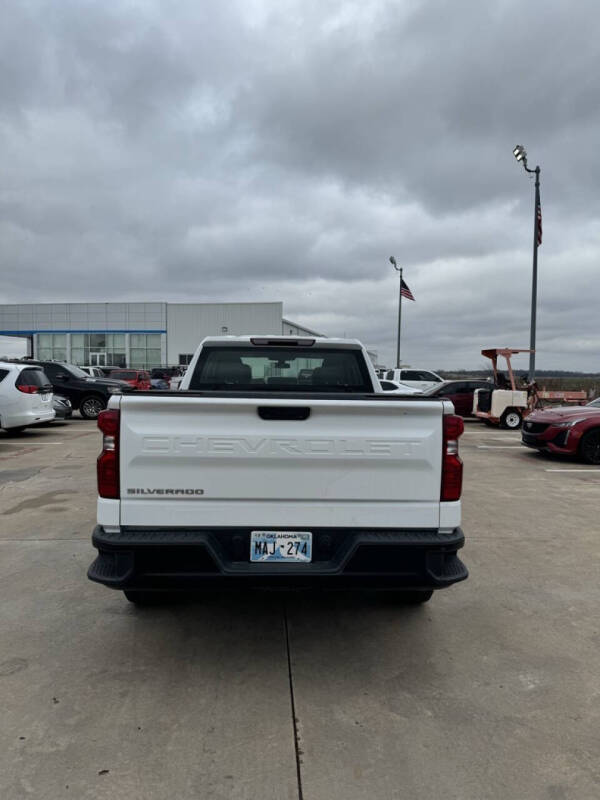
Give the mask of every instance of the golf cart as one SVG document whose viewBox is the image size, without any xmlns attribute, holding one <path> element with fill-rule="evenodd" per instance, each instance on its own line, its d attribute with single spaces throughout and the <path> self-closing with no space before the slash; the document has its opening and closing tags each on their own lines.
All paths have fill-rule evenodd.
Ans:
<svg viewBox="0 0 600 800">
<path fill-rule="evenodd" d="M 482 349 L 481 354 L 492 361 L 495 385 L 493 389 L 479 389 L 474 392 L 473 409 L 473 414 L 482 419 L 489 425 L 495 425 L 514 430 L 520 428 L 523 420 L 533 409 L 537 405 L 538 399 L 535 383 L 518 389 L 516 385 L 511 363 L 511 356 L 520 353 L 528 353 L 532 351 L 523 349 L 495 348 L 491 349 Z M 504 357 L 507 366 L 508 378 L 502 373 L 498 371 L 498 356 Z"/>
</svg>

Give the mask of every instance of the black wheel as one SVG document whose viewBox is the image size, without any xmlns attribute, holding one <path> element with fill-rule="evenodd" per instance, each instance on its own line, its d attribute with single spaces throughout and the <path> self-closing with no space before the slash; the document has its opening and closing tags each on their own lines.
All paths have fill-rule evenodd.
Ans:
<svg viewBox="0 0 600 800">
<path fill-rule="evenodd" d="M 501 427 L 511 430 L 516 430 L 520 428 L 522 423 L 522 416 L 519 410 L 512 408 L 505 411 L 501 418 Z"/>
<path fill-rule="evenodd" d="M 106 401 L 102 398 L 96 395 L 90 395 L 83 398 L 80 405 L 79 410 L 82 417 L 86 419 L 97 419 L 100 412 L 106 408 Z"/>
<path fill-rule="evenodd" d="M 579 449 L 581 456 L 585 462 L 596 465 L 600 464 L 600 428 L 588 431 L 582 438 Z"/>
<path fill-rule="evenodd" d="M 407 605 L 418 605 L 429 601 L 433 594 L 433 590 L 409 590 L 411 591 L 398 592 L 398 597 L 401 602 Z"/>
</svg>

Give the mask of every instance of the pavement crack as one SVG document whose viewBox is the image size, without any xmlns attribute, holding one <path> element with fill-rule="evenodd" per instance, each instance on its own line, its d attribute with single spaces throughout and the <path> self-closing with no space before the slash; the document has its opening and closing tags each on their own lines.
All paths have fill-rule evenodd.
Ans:
<svg viewBox="0 0 600 800">
<path fill-rule="evenodd" d="M 298 800 L 303 800 L 303 796 L 301 763 L 301 756 L 300 739 L 298 727 L 298 719 L 296 713 L 292 662 L 287 607 L 286 602 L 284 598 L 283 605 L 283 612 L 286 646 L 291 709 L 296 765 L 298 793 Z"/>
</svg>

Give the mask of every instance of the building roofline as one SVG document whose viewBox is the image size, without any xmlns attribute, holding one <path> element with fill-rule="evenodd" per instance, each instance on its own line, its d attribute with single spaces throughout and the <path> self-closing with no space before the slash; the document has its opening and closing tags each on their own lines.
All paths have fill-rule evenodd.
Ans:
<svg viewBox="0 0 600 800">
<path fill-rule="evenodd" d="M 265 301 L 259 300 L 253 301 L 213 301 L 205 302 L 183 301 L 178 301 L 174 302 L 168 301 L 160 301 L 166 303 L 166 305 L 246 305 L 279 305 L 283 306 L 284 301 L 280 300 L 276 301 L 272 300 Z M 156 301 L 145 301 L 148 302 L 158 302 Z"/>
<path fill-rule="evenodd" d="M 282 323 L 294 326 L 300 329 L 320 338 L 327 338 L 324 333 L 317 332 L 311 329 L 304 325 L 297 323 L 293 321 L 288 318 L 282 317 Z"/>
<path fill-rule="evenodd" d="M 283 306 L 284 301 L 280 300 L 257 301 L 208 301 L 204 302 L 186 301 L 173 301 L 144 299 L 142 300 L 72 300 L 66 301 L 64 300 L 48 302 L 22 302 L 0 303 L 0 308 L 11 306 L 42 306 L 65 305 L 108 305 L 117 304 L 121 305 L 136 304 L 185 305 L 279 305 Z"/>
</svg>

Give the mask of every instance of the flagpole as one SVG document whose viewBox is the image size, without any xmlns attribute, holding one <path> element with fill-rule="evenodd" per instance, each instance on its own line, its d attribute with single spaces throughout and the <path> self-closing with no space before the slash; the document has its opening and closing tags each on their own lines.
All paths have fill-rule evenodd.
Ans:
<svg viewBox="0 0 600 800">
<path fill-rule="evenodd" d="M 399 288 L 398 311 L 397 345 L 396 362 L 396 368 L 400 369 L 401 345 L 401 323 L 402 303 L 403 267 L 398 268 L 396 260 L 394 256 L 390 256 L 389 260 L 392 265 L 399 275 Z"/>
<path fill-rule="evenodd" d="M 401 325 L 402 303 L 402 280 L 403 270 L 402 266 L 399 270 L 399 290 L 398 313 L 397 347 L 396 369 L 400 369 L 401 361 Z"/>
</svg>

